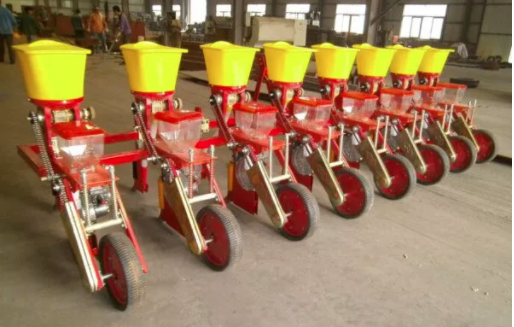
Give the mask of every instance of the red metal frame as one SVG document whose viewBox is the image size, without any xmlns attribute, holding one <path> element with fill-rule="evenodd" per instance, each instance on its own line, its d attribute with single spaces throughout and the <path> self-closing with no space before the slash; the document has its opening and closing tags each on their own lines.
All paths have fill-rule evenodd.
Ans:
<svg viewBox="0 0 514 327">
<path fill-rule="evenodd" d="M 418 75 L 418 81 L 420 85 L 432 86 L 436 86 L 439 82 L 441 73 L 427 73 L 419 71 L 417 75 Z"/>
<path fill-rule="evenodd" d="M 173 108 L 173 99 L 174 91 L 169 91 L 165 92 L 156 92 L 152 93 L 148 92 L 132 92 L 135 98 L 135 102 L 145 107 L 143 119 L 147 122 L 152 121 L 152 103 L 156 101 L 165 102 L 167 108 Z M 134 182 L 133 189 L 142 193 L 148 192 L 149 188 L 148 181 L 148 166 L 145 160 L 138 160 L 133 162 L 133 170 Z M 148 124 L 147 128 L 149 128 L 149 123 Z"/>
<path fill-rule="evenodd" d="M 385 87 L 385 82 L 383 77 L 368 76 L 362 75 L 358 75 L 358 81 L 361 91 L 371 94 L 380 94 L 381 90 Z"/>
<path fill-rule="evenodd" d="M 418 72 L 418 80 L 420 85 L 424 86 L 435 87 L 441 85 L 439 84 L 447 85 L 447 83 L 440 83 L 441 73 L 432 73 Z M 469 123 L 471 128 L 476 128 L 472 124 L 469 116 L 469 112 L 470 108 L 466 104 L 451 103 L 443 101 L 438 105 L 443 106 L 447 105 L 449 106 L 454 105 L 453 117 L 457 119 L 459 115 L 463 115 L 468 123 Z M 432 122 L 436 121 L 443 122 L 444 112 L 443 110 L 434 107 L 422 106 L 415 106 L 410 110 L 424 110 L 431 115 L 430 120 Z M 401 78 L 408 79 L 413 82 L 409 85 L 409 90 L 415 85 L 414 80 L 414 75 L 402 75 Z M 390 74 L 394 82 L 398 75 Z"/>
<path fill-rule="evenodd" d="M 147 136 L 153 142 L 158 155 L 167 160 L 172 171 L 173 176 L 178 178 L 178 170 L 192 166 L 201 166 L 201 174 L 200 179 L 207 179 L 212 187 L 212 191 L 216 193 L 218 197 L 220 206 L 226 207 L 221 191 L 212 171 L 215 158 L 213 158 L 201 151 L 195 153 L 194 161 L 190 162 L 188 152 L 180 153 L 173 152 L 162 140 L 156 140 L 150 135 Z M 154 114 L 152 107 L 154 101 L 166 101 L 166 107 L 163 112 L 174 110 L 173 102 L 174 92 L 158 93 L 138 93 L 134 92 L 136 103 L 143 105 L 143 121 L 138 122 L 145 125 L 147 131 L 150 131 Z M 134 169 L 135 184 L 134 188 L 143 192 L 148 191 L 147 172 L 147 166 L 142 162 L 150 155 L 147 151 L 139 150 L 147 154 L 136 161 Z M 184 236 L 184 233 L 172 209 L 166 200 L 165 200 L 159 216 L 168 226 Z M 215 137 L 200 139 L 194 148 L 200 150 L 209 149 L 211 145 L 221 145 L 226 142 L 222 137 L 216 136 Z M 201 108 L 195 108 L 195 111 L 201 113 Z M 209 125 L 214 127 L 214 124 Z"/>
<path fill-rule="evenodd" d="M 253 98 L 254 102 L 259 100 L 260 93 L 262 86 L 263 83 L 268 83 L 268 73 L 266 61 L 264 53 L 256 53 L 256 57 L 260 71 L 256 83 L 255 92 L 254 90 Z"/>
<path fill-rule="evenodd" d="M 405 90 L 410 90 L 413 88 L 411 87 L 415 85 L 415 80 L 414 75 L 409 75 L 393 73 L 390 73 L 394 88 Z"/>
<path fill-rule="evenodd" d="M 210 125 L 224 130 L 220 135 L 228 135 L 236 141 L 241 144 L 247 145 L 251 151 L 251 155 L 255 157 L 258 154 L 268 150 L 268 145 L 267 140 L 259 140 L 248 136 L 234 128 L 234 120 L 229 116 L 235 103 L 245 101 L 246 86 L 236 87 L 230 87 L 211 85 L 211 95 L 221 97 L 221 102 L 220 106 L 222 115 L 226 120 L 225 126 L 221 125 L 219 121 Z M 232 169 L 228 171 L 230 172 L 228 177 L 231 182 L 226 199 L 248 212 L 252 214 L 257 214 L 258 210 L 258 197 L 256 191 L 246 191 L 239 183 L 235 175 L 235 162 L 240 149 L 236 149 L 233 153 Z M 273 150 L 279 161 L 284 166 L 285 160 L 282 150 L 286 144 L 283 141 L 275 140 Z M 270 132 L 269 136 L 276 136 L 284 133 L 283 128 L 277 127 Z M 258 96 L 263 79 L 257 87 L 258 89 L 254 95 L 255 100 Z M 233 100 L 237 96 L 236 102 L 229 104 L 229 100 Z M 226 139 L 223 139 L 225 145 L 230 141 Z M 296 183 L 296 178 L 292 176 L 292 181 Z M 216 142 L 214 145 L 221 145 L 216 140 L 212 140 Z M 264 55 L 260 58 L 264 61 Z"/>
<path fill-rule="evenodd" d="M 52 165 L 56 173 L 65 177 L 63 183 L 69 199 L 73 199 L 72 192 L 81 189 L 82 183 L 78 173 L 69 170 L 67 166 L 62 164 L 62 159 L 58 158 L 53 148 L 52 138 L 56 136 L 53 128 L 54 126 L 52 115 L 53 111 L 72 109 L 74 112 L 74 118 L 77 123 L 81 120 L 81 112 L 80 105 L 83 98 L 78 99 L 57 101 L 45 101 L 34 99 L 29 99 L 29 101 L 36 105 L 42 113 L 44 120 L 42 130 L 46 148 Z M 100 165 L 117 165 L 132 162 L 149 155 L 144 150 L 135 150 L 108 154 L 104 154 L 99 161 L 99 165 L 94 172 L 89 172 L 88 175 L 93 186 L 104 185 L 110 185 L 110 177 Z M 18 153 L 36 173 L 40 179 L 47 177 L 47 172 L 43 164 L 38 146 L 34 144 L 18 145 Z M 144 272 L 148 271 L 147 266 L 127 215 L 118 194 L 118 201 L 122 209 L 125 220 L 126 232 L 133 245 Z M 105 134 L 105 144 L 109 144 L 137 140 L 138 136 L 137 132 L 126 132 L 128 133 L 110 134 Z M 93 240 L 94 234 L 88 238 L 88 251 L 92 257 L 98 255 L 98 251 L 96 247 L 96 236 Z M 103 288 L 104 284 L 100 276 L 100 272 L 97 266 L 94 266 L 99 284 L 99 289 Z M 59 197 L 55 195 L 56 203 L 61 211 L 64 205 L 60 201 Z M 96 260 L 92 260 L 96 264 Z"/>
</svg>

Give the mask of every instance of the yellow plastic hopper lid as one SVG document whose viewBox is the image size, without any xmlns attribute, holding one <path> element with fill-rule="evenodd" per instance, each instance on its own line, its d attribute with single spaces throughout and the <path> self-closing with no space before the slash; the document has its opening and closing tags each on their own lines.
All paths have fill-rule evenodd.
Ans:
<svg viewBox="0 0 514 327">
<path fill-rule="evenodd" d="M 387 48 L 383 48 L 375 47 L 369 44 L 365 43 L 361 44 L 356 44 L 352 46 L 352 48 L 362 50 L 381 51 L 396 51 L 396 49 Z"/>
<path fill-rule="evenodd" d="M 426 49 L 421 47 L 415 48 L 413 48 L 405 47 L 399 44 L 394 44 L 396 45 L 388 46 L 385 48 L 399 51 L 426 51 Z"/>
<path fill-rule="evenodd" d="M 317 52 L 317 50 L 303 47 L 297 47 L 283 41 L 279 41 L 279 42 L 270 43 L 266 43 L 262 46 L 265 48 L 280 50 L 282 50 L 290 52 L 308 52 L 312 53 Z"/>
<path fill-rule="evenodd" d="M 186 53 L 189 51 L 186 49 L 169 47 L 160 45 L 156 43 L 148 41 L 143 41 L 135 43 L 122 45 L 120 48 L 124 50 L 134 51 L 144 53 L 162 53 L 171 52 L 175 53 L 179 52 L 182 53 Z"/>
<path fill-rule="evenodd" d="M 79 54 L 83 55 L 92 53 L 89 49 L 86 49 L 64 43 L 58 42 L 51 40 L 40 40 L 32 43 L 13 46 L 14 49 L 22 52 L 28 54 L 64 54 L 62 53 L 71 54 Z"/>
<path fill-rule="evenodd" d="M 337 51 L 344 51 L 357 52 L 360 50 L 358 49 L 350 48 L 346 47 L 342 47 L 336 46 L 330 43 L 326 43 L 328 42 L 316 45 L 312 45 L 312 48 L 317 49 L 327 49 Z"/>
<path fill-rule="evenodd" d="M 258 48 L 254 48 L 235 45 L 231 43 L 224 41 L 217 41 L 217 42 L 206 44 L 201 45 L 200 48 L 204 49 L 208 49 L 224 51 L 235 51 L 248 50 L 252 50 L 256 52 L 260 51 L 259 50 Z"/>
<path fill-rule="evenodd" d="M 422 49 L 426 51 L 444 51 L 451 52 L 449 53 L 456 51 L 453 49 L 442 49 L 434 48 L 430 46 L 426 45 L 426 46 L 416 48 L 418 49 Z"/>
</svg>

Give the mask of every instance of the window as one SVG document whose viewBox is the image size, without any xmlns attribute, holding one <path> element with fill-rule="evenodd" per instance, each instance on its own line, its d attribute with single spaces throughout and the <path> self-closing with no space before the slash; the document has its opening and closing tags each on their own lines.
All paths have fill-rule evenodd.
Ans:
<svg viewBox="0 0 514 327">
<path fill-rule="evenodd" d="M 309 12 L 310 8 L 310 4 L 287 4 L 286 9 L 286 14 L 285 18 L 290 19 L 299 19 L 304 20 L 307 13 Z"/>
<path fill-rule="evenodd" d="M 205 22 L 206 17 L 207 13 L 207 4 L 206 0 L 194 0 L 194 10 L 189 11 L 188 20 L 188 24 L 192 24 Z M 192 1 L 189 3 L 193 4 L 193 0 L 189 0 Z"/>
<path fill-rule="evenodd" d="M 152 5 L 152 12 L 157 16 L 162 16 L 162 5 Z"/>
<path fill-rule="evenodd" d="M 359 34 L 363 34 L 364 30 L 365 15 L 366 9 L 366 5 L 340 5 L 342 4 L 336 6 L 336 15 L 334 28 L 336 32 L 349 32 Z"/>
<path fill-rule="evenodd" d="M 248 4 L 247 7 L 247 11 L 250 15 L 251 16 L 264 16 L 266 13 L 266 4 Z"/>
<path fill-rule="evenodd" d="M 181 6 L 179 5 L 172 5 L 172 11 L 176 13 L 176 19 L 179 20 L 181 19 Z"/>
<path fill-rule="evenodd" d="M 152 5 L 152 12 L 157 16 L 162 16 L 162 5 Z M 176 12 L 176 19 L 180 19 L 180 5 L 173 5 L 172 7 L 172 11 Z"/>
<path fill-rule="evenodd" d="M 447 5 L 405 5 L 404 8 L 402 24 L 401 23 L 400 37 L 427 39 L 440 39 L 441 37 L 444 20 L 445 14 L 446 16 Z"/>
<path fill-rule="evenodd" d="M 229 4 L 220 4 L 216 5 L 216 16 L 219 17 L 231 17 L 232 11 L 231 5 Z"/>
</svg>

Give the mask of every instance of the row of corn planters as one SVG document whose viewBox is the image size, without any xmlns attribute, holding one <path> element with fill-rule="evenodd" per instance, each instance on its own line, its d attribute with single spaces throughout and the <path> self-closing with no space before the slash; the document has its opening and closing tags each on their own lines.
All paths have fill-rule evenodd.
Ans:
<svg viewBox="0 0 514 327">
<path fill-rule="evenodd" d="M 463 172 L 475 164 L 491 160 L 497 154 L 493 135 L 473 125 L 477 102 L 462 103 L 466 86 L 440 82 L 440 75 L 450 51 L 427 47 L 412 49 L 397 45 L 387 48 L 376 48 L 366 44 L 343 48 L 326 43 L 308 48 L 295 47 L 283 42 L 266 44 L 257 58 L 261 70 L 254 101 L 245 88 L 258 49 L 218 42 L 202 46 L 211 90 L 209 101 L 215 120 L 207 120 L 201 108 L 183 108 L 182 102 L 174 93 L 183 49 L 166 47 L 149 42 L 123 45 L 122 49 L 134 102 L 130 105 L 135 127 L 124 133 L 110 134 L 93 123 L 94 108 L 82 108 L 84 77 L 88 50 L 48 40 L 42 40 L 30 44 L 16 46 L 29 99 L 36 106 L 28 118 L 36 140 L 35 144 L 18 146 L 19 153 L 42 180 L 50 183 L 84 286 L 90 293 L 106 288 L 115 307 L 122 310 L 141 302 L 145 294 L 144 277 L 147 267 L 117 187 L 115 166 L 131 163 L 134 171 L 134 190 L 148 192 L 148 167 L 153 164 L 161 171 L 157 184 L 161 220 L 184 237 L 188 248 L 214 270 L 221 271 L 237 263 L 242 254 L 241 232 L 235 216 L 227 207 L 227 201 L 253 215 L 257 215 L 259 200 L 279 234 L 292 241 L 300 241 L 314 233 L 321 214 L 316 198 L 311 192 L 315 175 L 323 187 L 336 213 L 343 218 L 356 218 L 366 213 L 373 204 L 374 188 L 359 169 L 362 162 L 368 166 L 379 194 L 392 201 L 406 197 L 417 183 L 425 185 L 437 184 L 450 172 Z M 226 147 L 231 153 L 228 168 L 227 193 L 220 189 L 215 173 L 216 147 Z M 305 96 L 301 85 L 313 52 L 315 57 L 320 89 L 320 97 Z M 134 150 L 104 154 L 104 145 L 131 141 Z M 349 91 L 347 81 L 356 60 L 360 91 Z M 262 84 L 267 86 L 271 103 L 256 102 Z M 389 69 L 394 88 L 386 88 L 384 80 Z"/>
</svg>

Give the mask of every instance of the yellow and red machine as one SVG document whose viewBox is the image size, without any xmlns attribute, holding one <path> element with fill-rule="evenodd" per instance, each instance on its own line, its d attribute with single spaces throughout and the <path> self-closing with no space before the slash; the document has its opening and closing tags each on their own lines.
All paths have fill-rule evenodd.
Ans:
<svg viewBox="0 0 514 327">
<path fill-rule="evenodd" d="M 451 101 L 445 101 L 445 94 L 455 97 L 457 91 L 467 87 L 454 84 L 446 84 L 447 88 L 440 85 L 436 85 L 443 69 L 448 55 L 454 50 L 448 49 L 436 49 L 426 46 L 418 49 L 425 52 L 418 68 L 407 72 L 391 71 L 391 78 L 395 88 L 414 91 L 415 95 L 415 105 L 412 109 L 425 112 L 426 134 L 430 141 L 437 144 L 444 149 L 451 160 L 450 171 L 455 173 L 462 172 L 470 168 L 477 160 L 477 148 L 471 135 L 471 130 L 466 128 L 458 117 L 463 112 L 463 108 L 455 105 L 455 98 Z M 416 86 L 415 79 L 418 73 L 420 84 Z M 417 50 L 405 48 L 404 52 Z M 470 102 L 470 111 L 474 110 L 472 103 Z M 455 126 L 462 132 L 457 134 Z"/>
<path fill-rule="evenodd" d="M 426 51 L 417 72 L 418 86 L 414 84 L 415 73 L 407 75 L 391 75 L 393 81 L 399 88 L 410 89 L 417 92 L 421 103 L 435 108 L 434 112 L 434 119 L 438 121 L 450 139 L 457 159 L 452 163 L 451 172 L 457 172 L 465 171 L 475 163 L 483 163 L 491 160 L 496 156 L 497 150 L 496 140 L 491 132 L 476 127 L 473 122 L 477 104 L 476 100 L 470 101 L 466 104 L 461 103 L 467 88 L 465 85 L 440 82 L 440 78 L 449 54 L 455 50 L 449 49 L 438 49 L 426 46 L 422 49 Z"/>
<path fill-rule="evenodd" d="M 251 214 L 257 214 L 259 198 L 273 223 L 283 236 L 291 240 L 302 240 L 314 232 L 320 214 L 318 204 L 306 187 L 298 183 L 291 171 L 289 163 L 289 142 L 291 135 L 277 125 L 277 107 L 254 102 L 246 91 L 246 87 L 255 55 L 258 49 L 238 46 L 223 41 L 201 46 L 205 57 L 208 79 L 211 89 L 210 103 L 216 119 L 209 124 L 211 128 L 218 128 L 218 138 L 210 143 L 217 145 L 226 145 L 232 152 L 232 159 L 229 165 L 229 175 L 227 200 Z M 273 168 L 275 155 L 282 167 L 278 174 Z"/>
<path fill-rule="evenodd" d="M 297 181 L 312 190 L 314 175 L 316 176 L 325 190 L 336 213 L 345 218 L 356 218 L 369 210 L 373 202 L 373 189 L 362 173 L 356 169 L 351 167 L 343 154 L 344 130 L 344 124 L 341 123 L 334 127 L 331 118 L 332 104 L 331 100 L 305 96 L 302 87 L 303 79 L 312 55 L 314 51 L 319 61 L 317 50 L 292 46 L 285 42 L 263 44 L 265 57 L 260 58 L 261 68 L 267 74 L 266 85 L 273 105 L 279 109 L 277 114 L 281 127 L 288 133 L 293 134 L 290 158 L 291 171 Z"/>
<path fill-rule="evenodd" d="M 28 116 L 37 144 L 18 145 L 18 152 L 42 180 L 50 183 L 84 286 L 91 293 L 106 287 L 115 307 L 122 310 L 141 302 L 145 293 L 143 274 L 147 272 L 147 267 L 116 185 L 115 165 L 127 163 L 143 158 L 146 154 L 141 150 L 104 154 L 104 145 L 130 140 L 138 140 L 137 132 L 109 134 L 91 122 L 94 117 L 94 108 L 81 108 L 87 55 L 91 51 L 46 39 L 28 44 L 13 46 L 19 59 L 29 99 L 36 107 Z M 118 227 L 122 232 L 104 233 L 107 228 Z"/>
<path fill-rule="evenodd" d="M 443 179 L 450 170 L 450 161 L 451 145 L 448 141 L 441 143 L 431 141 L 440 139 L 435 137 L 427 138 L 427 130 L 431 136 L 436 127 L 428 124 L 429 115 L 424 108 L 415 107 L 415 91 L 395 88 L 380 88 L 376 91 L 379 98 L 380 105 L 375 115 L 389 117 L 391 124 L 387 135 L 389 146 L 396 152 L 408 158 L 416 169 L 418 182 L 425 185 L 435 184 Z M 389 70 L 393 74 L 411 74 L 416 72 L 425 52 L 424 49 L 414 49 L 406 48 L 400 45 L 396 45 L 387 48 L 395 50 Z M 415 149 L 410 146 L 410 142 L 403 133 L 410 133 Z M 444 138 L 444 133 L 435 135 Z M 445 154 L 444 149 L 449 150 Z"/>
<path fill-rule="evenodd" d="M 233 214 L 228 210 L 215 177 L 214 141 L 200 138 L 204 117 L 201 111 L 187 110 L 182 106 L 182 101 L 174 95 L 181 55 L 188 50 L 163 46 L 150 42 L 144 41 L 139 43 L 123 45 L 121 48 L 126 64 L 130 87 L 135 99 L 132 106 L 136 129 L 140 135 L 138 147 L 147 151 L 148 156 L 134 164 L 135 189 L 141 192 L 148 191 L 147 172 L 148 162 L 160 164 L 161 175 L 158 181 L 160 216 L 164 223 L 184 237 L 190 250 L 196 255 L 200 256 L 207 265 L 214 270 L 220 271 L 236 264 L 242 256 L 242 245 L 240 228 Z M 202 205 L 195 218 L 192 205 Z"/>
<path fill-rule="evenodd" d="M 384 79 L 395 52 L 394 50 L 374 48 L 368 45 L 357 46 L 352 49 L 337 47 L 330 44 L 323 44 L 317 47 L 319 56 L 325 53 L 327 59 L 316 58 L 317 72 L 322 95 L 334 103 L 333 119 L 337 123 L 342 122 L 345 126 L 345 131 L 348 135 L 343 144 L 344 151 L 352 166 L 357 168 L 363 160 L 370 168 L 373 174 L 376 187 L 383 196 L 389 199 L 400 199 L 407 195 L 413 188 L 416 182 L 416 172 L 412 164 L 404 157 L 394 152 L 387 140 L 391 123 L 389 116 L 378 113 L 380 97 L 378 92 L 384 88 Z M 348 75 L 356 58 L 359 77 L 360 91 L 356 92 L 348 91 Z M 420 157 L 410 134 L 404 130 L 401 134 L 402 144 L 409 149 L 408 153 Z M 333 64 L 330 57 L 338 58 L 341 63 Z"/>
</svg>

